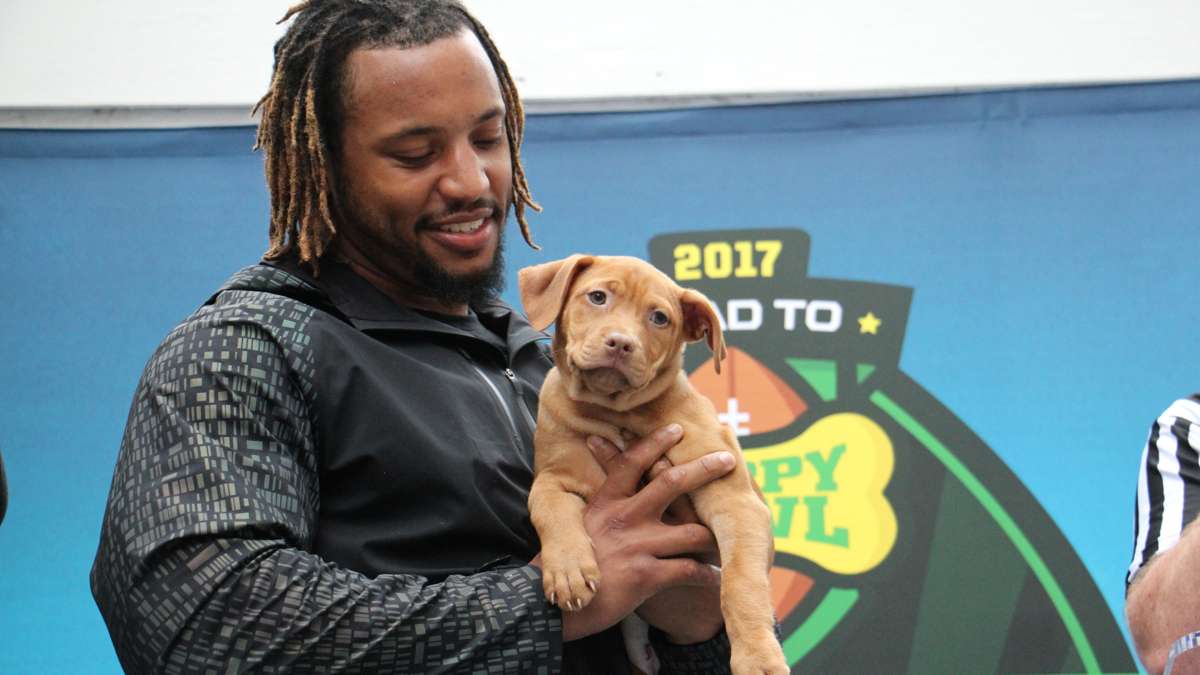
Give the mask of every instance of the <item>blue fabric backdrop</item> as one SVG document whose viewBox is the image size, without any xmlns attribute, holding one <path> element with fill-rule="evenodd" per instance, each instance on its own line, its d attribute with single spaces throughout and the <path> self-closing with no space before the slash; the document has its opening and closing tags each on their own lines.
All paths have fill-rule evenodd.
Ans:
<svg viewBox="0 0 1200 675">
<path fill-rule="evenodd" d="M 524 154 L 534 192 L 546 211 L 532 220 L 543 253 L 530 252 L 510 230 L 509 279 L 523 265 L 584 251 L 645 256 L 649 237 L 665 231 L 800 226 L 812 236 L 811 276 L 897 284 L 915 289 L 900 367 L 974 430 L 1024 481 L 1067 535 L 1119 617 L 1130 550 L 1135 473 L 1149 424 L 1173 398 L 1200 389 L 1192 305 L 1199 284 L 1200 80 L 1173 83 L 625 114 L 532 116 Z M 0 544 L 0 672 L 119 672 L 116 661 L 86 579 L 129 401 L 142 367 L 159 340 L 232 272 L 257 258 L 265 246 L 267 207 L 260 156 L 252 153 L 253 130 L 248 127 L 197 130 L 84 132 L 0 130 L 0 309 L 0 445 L 9 475 L 11 501 Z"/>
</svg>

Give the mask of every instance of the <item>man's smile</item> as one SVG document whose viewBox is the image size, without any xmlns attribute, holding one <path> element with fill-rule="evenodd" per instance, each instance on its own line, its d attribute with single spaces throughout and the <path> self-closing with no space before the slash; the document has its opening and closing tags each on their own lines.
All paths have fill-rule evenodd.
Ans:
<svg viewBox="0 0 1200 675">
<path fill-rule="evenodd" d="M 484 219 L 475 220 L 459 223 L 448 223 L 438 227 L 439 231 L 455 233 L 468 233 L 473 232 L 483 225 Z"/>
<path fill-rule="evenodd" d="M 495 208 L 483 207 L 460 212 L 441 218 L 435 219 L 419 231 L 424 233 L 439 246 L 462 256 L 473 256 L 485 250 L 495 241 L 496 229 Z"/>
</svg>

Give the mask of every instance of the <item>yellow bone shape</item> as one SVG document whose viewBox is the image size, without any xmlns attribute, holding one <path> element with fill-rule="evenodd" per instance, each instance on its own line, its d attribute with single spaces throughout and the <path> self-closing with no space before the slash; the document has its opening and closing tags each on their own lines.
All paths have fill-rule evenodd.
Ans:
<svg viewBox="0 0 1200 675">
<path fill-rule="evenodd" d="M 777 445 L 746 449 L 745 454 L 750 469 L 771 507 L 775 533 L 776 550 L 809 559 L 833 573 L 851 575 L 870 571 L 888 556 L 895 542 L 897 530 L 895 513 L 884 492 L 893 472 L 894 452 L 891 441 L 880 426 L 865 416 L 853 413 L 839 413 L 820 419 L 799 436 Z"/>
</svg>

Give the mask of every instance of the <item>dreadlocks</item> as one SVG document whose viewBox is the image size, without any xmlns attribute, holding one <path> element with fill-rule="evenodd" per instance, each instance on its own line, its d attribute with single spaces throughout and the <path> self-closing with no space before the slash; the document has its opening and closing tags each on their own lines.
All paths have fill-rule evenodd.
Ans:
<svg viewBox="0 0 1200 675">
<path fill-rule="evenodd" d="M 335 214 L 340 211 L 332 158 L 337 158 L 343 113 L 344 63 L 350 52 L 359 47 L 409 47 L 425 45 L 469 27 L 485 49 L 497 77 L 506 111 L 505 128 L 511 155 L 514 211 L 526 243 L 536 250 L 525 215 L 526 206 L 540 211 L 540 206 L 532 199 L 518 151 L 523 138 L 524 116 L 518 93 L 507 67 L 484 27 L 455 0 L 306 0 L 290 8 L 280 22 L 296 19 L 274 46 L 275 63 L 270 88 L 253 109 L 262 112 L 255 147 L 265 151 L 265 169 L 271 208 L 268 260 L 295 253 L 316 272 L 320 259 L 336 236 Z"/>
</svg>

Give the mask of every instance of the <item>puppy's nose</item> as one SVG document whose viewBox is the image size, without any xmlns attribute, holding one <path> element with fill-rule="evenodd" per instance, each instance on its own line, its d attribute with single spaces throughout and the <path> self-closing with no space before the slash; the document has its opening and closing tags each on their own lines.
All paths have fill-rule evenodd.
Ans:
<svg viewBox="0 0 1200 675">
<path fill-rule="evenodd" d="M 621 356 L 629 354 L 634 350 L 635 342 L 632 337 L 619 332 L 611 332 L 606 337 L 605 344 L 607 352 L 613 356 Z"/>
</svg>

